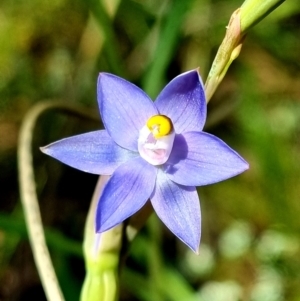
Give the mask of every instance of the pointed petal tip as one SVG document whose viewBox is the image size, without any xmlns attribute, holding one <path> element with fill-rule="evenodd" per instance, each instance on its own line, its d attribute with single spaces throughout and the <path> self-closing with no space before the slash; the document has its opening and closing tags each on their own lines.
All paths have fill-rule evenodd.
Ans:
<svg viewBox="0 0 300 301">
<path fill-rule="evenodd" d="M 175 233 L 167 226 L 169 229 L 169 230 L 173 232 L 179 240 L 192 250 L 196 255 L 199 255 L 200 245 L 201 235 L 201 231 L 196 233 L 191 233 L 191 235 L 187 235 L 186 231 L 185 233 L 180 232 L 176 233 Z"/>
<path fill-rule="evenodd" d="M 240 160 L 239 164 L 236 165 L 235 169 L 232 173 L 232 174 L 225 178 L 211 183 L 212 184 L 220 182 L 224 180 L 226 180 L 237 176 L 240 175 L 249 169 L 250 167 L 249 163 L 243 159 L 243 158 L 239 156 Z"/>
<path fill-rule="evenodd" d="M 198 242 L 197 240 L 197 242 L 192 244 L 182 240 L 182 242 L 186 244 L 196 255 L 199 255 L 200 245 L 200 237 Z"/>
<path fill-rule="evenodd" d="M 104 72 L 99 72 L 98 77 L 98 82 L 102 79 L 106 77 L 118 77 L 115 75 L 110 73 Z"/>
<path fill-rule="evenodd" d="M 171 232 L 192 250 L 196 253 L 198 252 L 201 236 L 201 214 L 199 198 L 195 187 L 190 187 L 179 185 L 168 179 L 167 175 L 163 171 L 159 170 L 157 177 L 155 190 L 150 198 L 152 205 L 158 216 Z"/>
<path fill-rule="evenodd" d="M 192 249 L 192 250 L 195 254 L 199 256 L 200 246 L 196 246 L 198 247 L 196 249 Z"/>
<path fill-rule="evenodd" d="M 118 223 L 115 223 L 117 224 L 106 226 L 108 225 L 102 224 L 100 223 L 96 217 L 96 221 L 95 224 L 96 222 L 95 232 L 99 234 L 107 231 L 121 223 L 122 222 Z"/>
<path fill-rule="evenodd" d="M 45 146 L 39 147 L 40 151 L 45 154 L 49 154 L 49 149 L 47 145 Z"/>
<path fill-rule="evenodd" d="M 245 160 L 246 168 L 245 170 L 250 169 L 250 164 L 246 161 Z"/>
<path fill-rule="evenodd" d="M 202 79 L 200 72 L 200 67 L 196 67 L 196 68 L 191 70 L 191 72 L 196 72 L 198 75 L 201 83 L 203 84 Z"/>
<path fill-rule="evenodd" d="M 244 172 L 250 168 L 250 164 L 242 157 L 238 154 L 237 154 L 240 160 L 239 169 L 238 168 L 237 173 L 236 175 L 240 174 Z"/>
</svg>

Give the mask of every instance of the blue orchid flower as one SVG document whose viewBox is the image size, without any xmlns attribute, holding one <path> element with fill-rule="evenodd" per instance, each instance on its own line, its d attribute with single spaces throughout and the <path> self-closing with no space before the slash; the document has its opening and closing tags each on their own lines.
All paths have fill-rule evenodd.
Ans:
<svg viewBox="0 0 300 301">
<path fill-rule="evenodd" d="M 86 172 L 102 175 L 111 175 L 100 197 L 96 213 L 96 232 L 103 232 L 115 226 L 134 214 L 149 200 L 160 219 L 174 234 L 197 253 L 200 242 L 201 230 L 201 218 L 199 198 L 195 187 L 215 183 L 234 176 L 248 169 L 248 163 L 222 141 L 216 137 L 202 131 L 206 120 L 207 109 L 203 85 L 197 70 L 192 70 L 176 77 L 165 87 L 154 102 L 138 87 L 123 79 L 109 73 L 100 73 L 98 80 L 98 104 L 105 129 L 71 137 L 55 142 L 40 149 L 45 153 L 73 167 Z"/>
</svg>

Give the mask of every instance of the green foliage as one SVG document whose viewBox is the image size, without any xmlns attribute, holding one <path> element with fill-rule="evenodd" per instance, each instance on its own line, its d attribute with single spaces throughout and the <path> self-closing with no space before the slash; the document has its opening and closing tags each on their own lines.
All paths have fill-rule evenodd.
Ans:
<svg viewBox="0 0 300 301">
<path fill-rule="evenodd" d="M 299 257 L 300 239 L 299 235 L 300 155 L 299 133 L 300 129 L 300 75 L 299 4 L 295 1 L 286 1 L 258 25 L 248 31 L 240 56 L 232 65 L 209 105 L 207 131 L 218 135 L 247 159 L 251 169 L 240 176 L 222 183 L 199 189 L 202 211 L 202 243 L 199 256 L 193 254 L 170 234 L 154 216 L 133 243 L 121 276 L 120 300 L 221 301 L 229 300 L 274 301 L 295 301 L 300 299 L 300 262 Z M 187 1 L 175 0 L 154 1 L 130 0 L 117 1 L 83 0 L 28 1 L 20 0 L 5 0 L 0 3 L 0 191 L 0 300 L 24 300 L 37 289 L 38 277 L 30 253 L 23 218 L 14 213 L 18 207 L 17 169 L 15 159 L 19 125 L 26 111 L 33 104 L 46 98 L 60 99 L 66 102 L 96 107 L 96 80 L 98 72 L 107 71 L 121 75 L 141 86 L 154 98 L 165 83 L 180 73 L 199 66 L 204 80 L 225 33 L 225 27 L 233 11 L 242 5 L 242 1 L 192 0 Z M 48 243 L 67 300 L 79 300 L 79 292 L 84 276 L 84 267 L 80 247 L 86 215 L 96 178 L 73 170 L 42 156 L 37 150 L 38 146 L 68 135 L 98 128 L 98 124 L 58 117 L 53 114 L 41 119 L 34 141 L 34 161 L 44 223 L 46 224 Z"/>
</svg>

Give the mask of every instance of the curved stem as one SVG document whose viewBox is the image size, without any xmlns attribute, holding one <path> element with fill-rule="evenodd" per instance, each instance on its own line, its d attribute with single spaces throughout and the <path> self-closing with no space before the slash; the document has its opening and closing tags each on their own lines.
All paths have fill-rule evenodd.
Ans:
<svg viewBox="0 0 300 301">
<path fill-rule="evenodd" d="M 62 103 L 57 101 L 47 101 L 36 104 L 27 114 L 21 126 L 19 137 L 18 150 L 19 183 L 20 187 L 21 203 L 22 201 L 26 224 L 28 229 L 29 237 L 34 258 L 46 296 L 48 301 L 63 301 L 64 299 L 56 276 L 48 249 L 46 244 L 44 231 L 37 196 L 34 175 L 33 161 L 31 151 L 33 133 L 37 120 L 42 113 L 52 109 L 57 109 L 71 113 L 75 115 L 91 119 L 100 119 L 84 109 Z"/>
</svg>

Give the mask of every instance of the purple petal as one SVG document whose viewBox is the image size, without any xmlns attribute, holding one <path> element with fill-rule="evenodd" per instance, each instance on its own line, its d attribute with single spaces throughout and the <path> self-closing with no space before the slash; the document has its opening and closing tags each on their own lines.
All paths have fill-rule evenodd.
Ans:
<svg viewBox="0 0 300 301">
<path fill-rule="evenodd" d="M 201 218 L 199 198 L 195 187 L 182 186 L 170 181 L 164 173 L 160 169 L 157 176 L 156 185 L 151 200 L 153 207 L 159 217 L 172 232 L 195 252 L 197 253 L 199 248 L 201 232 Z"/>
<path fill-rule="evenodd" d="M 137 151 L 137 143 L 140 129 L 144 126 L 149 118 L 158 113 L 152 101 L 141 89 L 127 81 L 117 76 L 106 73 L 100 73 L 98 80 L 98 86 L 97 90 L 99 109 L 106 129 L 114 141 L 121 146 L 130 150 Z"/>
<path fill-rule="evenodd" d="M 155 104 L 161 114 L 168 116 L 172 121 L 174 126 L 175 132 L 179 134 L 188 131 L 202 131 L 204 125 L 206 120 L 206 113 L 207 109 L 204 88 L 200 77 L 197 70 L 193 70 L 182 74 L 173 79 L 162 91 L 156 99 Z"/>
<path fill-rule="evenodd" d="M 124 221 L 126 219 L 138 211 L 146 202 L 149 198 L 154 188 L 156 177 L 157 169 L 139 157 L 126 162 L 117 168 L 104 188 L 103 193 L 99 201 L 96 213 L 96 231 L 101 232 L 105 231 Z"/>
<path fill-rule="evenodd" d="M 101 130 L 87 133 L 63 139 L 41 148 L 42 152 L 72 167 L 89 173 L 105 175 L 111 175 L 118 166 L 129 159 L 138 155 L 120 147 L 114 142 L 105 130 Z"/>
<path fill-rule="evenodd" d="M 176 136 L 171 154 L 168 161 L 165 163 L 164 168 L 170 179 L 178 184 L 198 186 L 215 183 L 229 178 L 241 173 L 249 168 L 248 163 L 226 144 L 223 141 L 216 137 L 207 133 L 201 132 L 188 132 L 181 135 Z"/>
</svg>

